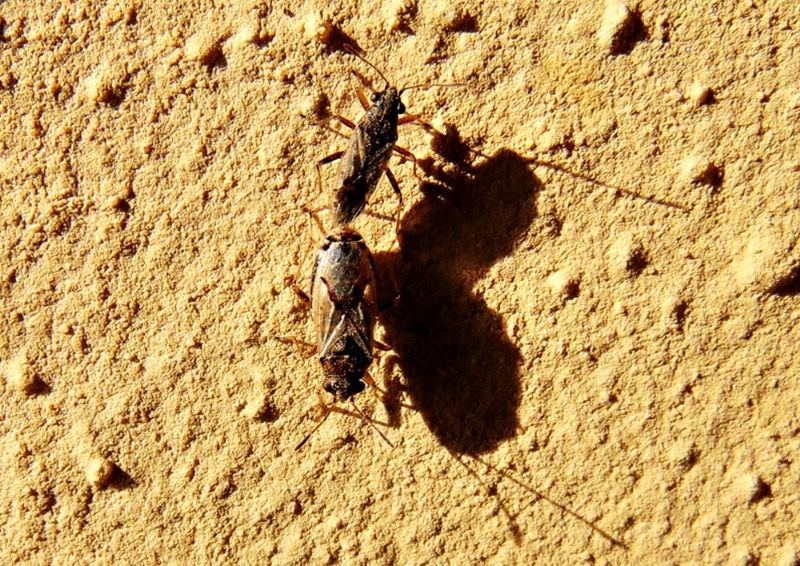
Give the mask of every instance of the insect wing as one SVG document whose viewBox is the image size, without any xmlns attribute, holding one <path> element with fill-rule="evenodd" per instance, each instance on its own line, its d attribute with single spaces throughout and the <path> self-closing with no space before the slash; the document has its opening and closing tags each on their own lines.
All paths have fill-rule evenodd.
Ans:
<svg viewBox="0 0 800 566">
<path fill-rule="evenodd" d="M 363 241 L 336 242 L 321 249 L 318 255 L 312 287 L 312 316 L 318 332 L 318 346 L 320 354 L 331 351 L 338 342 L 345 343 L 348 335 L 362 344 L 366 352 L 371 353 L 373 332 L 377 310 L 377 301 L 376 278 L 370 253 Z"/>
</svg>

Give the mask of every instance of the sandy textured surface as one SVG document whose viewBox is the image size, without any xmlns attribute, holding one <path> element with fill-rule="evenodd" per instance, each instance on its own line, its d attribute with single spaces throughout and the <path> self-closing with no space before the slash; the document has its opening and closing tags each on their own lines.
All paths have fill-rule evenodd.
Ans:
<svg viewBox="0 0 800 566">
<path fill-rule="evenodd" d="M 553 563 L 697 563 L 800 564 L 800 243 L 800 8 L 795 0 L 610 4 L 569 1 L 514 8 L 514 3 L 376 2 L 329 7 L 324 1 L 278 8 L 250 2 L 122 2 L 6 2 L 0 6 L 0 223 L 0 415 L 0 563 L 154 563 L 165 561 L 382 564 Z M 376 74 L 341 48 L 353 41 L 397 84 L 464 81 L 465 88 L 409 91 L 403 101 L 444 134 L 403 126 L 399 142 L 420 158 L 420 180 L 409 163 L 391 165 L 405 192 L 398 248 L 391 219 L 398 203 L 384 179 L 358 225 L 384 274 L 394 271 L 401 297 L 382 318 L 377 337 L 392 347 L 371 369 L 384 394 L 360 394 L 358 401 L 396 446 L 392 449 L 361 419 L 335 413 L 299 453 L 293 447 L 316 423 L 321 387 L 310 319 L 292 284 L 308 287 L 313 256 L 323 237 L 301 207 L 322 208 L 330 197 L 318 191 L 313 162 L 343 147 L 345 141 L 309 122 L 332 112 L 360 118 L 353 67 L 372 79 Z M 334 183 L 336 165 L 324 168 L 325 187 Z"/>
</svg>

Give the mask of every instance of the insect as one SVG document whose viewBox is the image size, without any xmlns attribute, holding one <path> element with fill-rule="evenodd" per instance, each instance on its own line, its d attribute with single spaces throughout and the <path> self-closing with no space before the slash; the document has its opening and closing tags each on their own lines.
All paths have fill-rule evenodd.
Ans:
<svg viewBox="0 0 800 566">
<path fill-rule="evenodd" d="M 311 312 L 318 336 L 318 354 L 324 375 L 323 389 L 332 395 L 334 402 L 349 400 L 360 417 L 371 425 L 387 443 L 392 444 L 361 411 L 352 398 L 365 389 L 365 381 L 372 382 L 366 371 L 373 361 L 374 329 L 378 314 L 377 297 L 377 271 L 374 260 L 361 235 L 350 227 L 340 227 L 327 237 L 318 253 L 312 277 L 311 302 Z M 300 449 L 326 419 L 332 410 L 331 405 L 326 405 L 324 417 L 296 448 Z"/>
<path fill-rule="evenodd" d="M 332 208 L 336 225 L 348 225 L 360 214 L 384 173 L 398 198 L 402 208 L 402 194 L 396 178 L 387 166 L 393 152 L 414 163 L 416 173 L 416 157 L 407 149 L 396 146 L 398 125 L 415 122 L 432 131 L 432 126 L 411 114 L 400 117 L 407 112 L 401 98 L 404 92 L 418 88 L 464 86 L 460 84 L 419 84 L 398 89 L 392 85 L 380 70 L 352 48 L 347 50 L 363 61 L 377 72 L 386 85 L 382 91 L 373 92 L 369 101 L 359 90 L 358 97 L 366 113 L 357 124 L 337 114 L 331 117 L 353 130 L 347 148 L 321 159 L 317 164 L 318 181 L 321 188 L 321 165 L 342 159 L 338 173 L 337 186 L 333 196 Z M 352 71 L 364 87 L 371 90 L 370 84 L 361 74 Z"/>
</svg>

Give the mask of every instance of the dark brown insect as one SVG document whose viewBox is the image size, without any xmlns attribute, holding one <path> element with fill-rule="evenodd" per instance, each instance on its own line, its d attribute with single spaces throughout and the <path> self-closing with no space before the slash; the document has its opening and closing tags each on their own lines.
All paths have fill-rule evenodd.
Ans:
<svg viewBox="0 0 800 566">
<path fill-rule="evenodd" d="M 387 443 L 392 444 L 363 414 L 354 402 L 352 397 L 365 389 L 365 381 L 370 381 L 367 371 L 373 360 L 374 338 L 374 329 L 378 314 L 377 297 L 377 271 L 371 254 L 360 234 L 351 228 L 341 227 L 326 238 L 318 253 L 312 277 L 311 304 L 312 319 L 318 334 L 318 355 L 324 373 L 323 388 L 332 395 L 334 402 L 349 400 L 361 417 L 370 424 Z M 323 419 L 296 448 L 300 449 L 331 412 L 331 406 L 327 405 Z"/>
<path fill-rule="evenodd" d="M 374 326 L 377 316 L 377 295 L 376 272 L 372 256 L 359 233 L 349 228 L 342 228 L 327 237 L 318 254 L 312 278 L 312 318 L 318 333 L 318 353 L 325 377 L 323 388 L 334 396 L 335 401 L 347 400 L 366 387 L 362 380 L 372 360 Z"/>
<path fill-rule="evenodd" d="M 321 165 L 341 159 L 336 188 L 333 196 L 332 207 L 336 225 L 350 224 L 364 208 L 370 196 L 374 191 L 381 177 L 385 173 L 402 206 L 402 196 L 398 182 L 388 166 L 389 159 L 394 152 L 416 164 L 416 157 L 406 149 L 396 146 L 398 125 L 415 122 L 429 129 L 434 129 L 429 124 L 410 114 L 400 117 L 407 112 L 400 96 L 405 92 L 416 88 L 462 86 L 455 84 L 420 84 L 398 89 L 392 86 L 380 70 L 354 50 L 349 50 L 376 71 L 386 85 L 382 91 L 372 92 L 371 102 L 359 91 L 358 98 L 366 112 L 357 124 L 339 115 L 331 117 L 353 130 L 346 149 L 327 156 L 318 162 L 317 169 L 321 187 Z M 370 88 L 369 81 L 354 71 L 365 88 Z"/>
</svg>

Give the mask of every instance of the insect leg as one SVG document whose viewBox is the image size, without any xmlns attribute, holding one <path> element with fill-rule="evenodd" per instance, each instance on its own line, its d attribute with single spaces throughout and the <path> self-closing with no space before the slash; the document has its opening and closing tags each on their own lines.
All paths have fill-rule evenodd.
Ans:
<svg viewBox="0 0 800 566">
<path fill-rule="evenodd" d="M 329 119 L 335 120 L 339 122 L 345 126 L 351 129 L 356 129 L 356 124 L 352 121 L 340 115 L 331 115 Z M 336 133 L 344 137 L 348 136 L 344 136 L 338 132 Z M 361 95 L 360 90 L 358 95 Z"/>
<path fill-rule="evenodd" d="M 365 422 L 377 432 L 377 433 L 390 447 L 394 448 L 394 446 L 389 440 L 377 427 L 372 420 L 367 418 L 361 410 L 355 403 L 354 399 L 351 396 L 350 400 L 352 405 L 361 418 Z"/>
<path fill-rule="evenodd" d="M 312 430 L 309 434 L 304 437 L 303 439 L 295 448 L 296 451 L 301 449 L 310 438 L 322 425 L 326 421 L 328 417 L 332 413 L 331 408 L 329 405 L 325 405 L 325 413 L 322 419 Z"/>
<path fill-rule="evenodd" d="M 342 133 L 327 125 L 326 123 L 309 118 L 306 116 L 301 114 L 301 116 L 307 120 L 313 125 L 327 130 L 336 135 L 345 139 L 349 139 L 349 136 Z M 353 122 L 339 115 L 332 115 L 326 120 L 334 119 L 347 126 L 352 128 L 354 126 L 348 126 Z"/>
<path fill-rule="evenodd" d="M 361 90 L 357 90 L 357 96 L 362 106 L 365 111 L 368 110 L 371 106 L 370 102 Z"/>
<path fill-rule="evenodd" d="M 415 155 L 408 150 L 402 147 L 398 146 L 394 146 L 393 151 L 400 155 L 405 160 L 410 160 L 413 164 L 413 173 L 419 180 L 419 176 L 417 170 L 417 159 Z"/>
<path fill-rule="evenodd" d="M 386 405 L 386 399 L 388 395 L 388 391 L 378 386 L 375 381 L 369 373 L 365 373 L 362 379 L 370 388 L 370 390 L 375 397 L 381 404 Z"/>
<path fill-rule="evenodd" d="M 302 205 L 301 210 L 304 212 L 312 219 L 316 226 L 318 230 L 320 236 L 324 238 L 327 234 L 322 223 L 322 222 L 317 214 L 318 210 L 312 210 Z M 312 274 L 312 282 L 315 276 L 316 268 L 316 263 L 314 269 L 314 274 Z"/>
<path fill-rule="evenodd" d="M 320 194 L 323 192 L 322 179 L 321 166 L 330 163 L 339 159 L 344 155 L 345 151 L 338 151 L 320 160 L 316 164 L 317 175 L 318 183 L 318 187 Z"/>
<path fill-rule="evenodd" d="M 398 183 L 394 175 L 388 167 L 385 172 L 390 184 L 392 187 L 399 200 L 399 206 L 402 210 L 403 200 L 401 191 Z"/>
<path fill-rule="evenodd" d="M 351 69 L 352 74 L 357 78 L 363 87 L 373 93 L 376 91 L 372 86 L 371 82 L 362 75 L 357 70 Z M 360 103 L 365 111 L 371 107 L 371 103 L 365 95 L 360 89 L 357 89 L 356 93 Z"/>
<path fill-rule="evenodd" d="M 411 114 L 407 114 L 398 118 L 398 126 L 413 123 L 420 126 L 424 129 L 429 133 L 443 135 L 437 130 L 429 123 L 423 120 L 418 116 Z"/>
<path fill-rule="evenodd" d="M 360 73 L 354 69 L 351 69 L 351 73 L 358 79 L 362 86 L 371 92 L 376 92 L 372 85 L 370 81 Z"/>
<path fill-rule="evenodd" d="M 306 293 L 299 287 L 293 283 L 292 288 L 295 293 L 301 300 L 306 306 L 310 305 L 311 301 L 307 293 Z"/>
<path fill-rule="evenodd" d="M 400 227 L 400 218 L 403 207 L 403 200 L 399 185 L 394 175 L 388 167 L 385 171 L 388 180 L 398 198 L 399 202 L 397 213 L 395 217 L 395 236 L 397 237 Z"/>
</svg>

